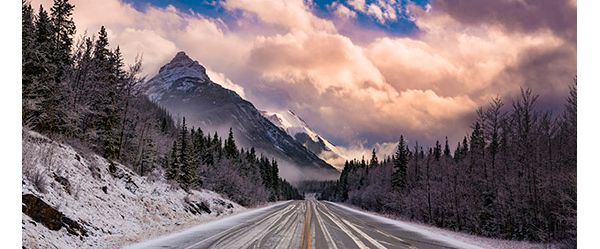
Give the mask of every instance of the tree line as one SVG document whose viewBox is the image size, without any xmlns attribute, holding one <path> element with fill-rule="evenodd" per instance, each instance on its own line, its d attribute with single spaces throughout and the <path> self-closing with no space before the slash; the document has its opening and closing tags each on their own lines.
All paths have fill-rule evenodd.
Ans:
<svg viewBox="0 0 600 249">
<path fill-rule="evenodd" d="M 374 151 L 370 160 L 357 160 L 347 161 L 338 181 L 325 184 L 319 198 L 347 202 L 369 210 L 390 214 L 433 225 L 495 238 L 523 240 L 558 243 L 565 247 L 576 247 L 576 165 L 577 144 L 576 81 L 572 85 L 562 113 L 555 115 L 547 111 L 539 111 L 536 107 L 538 97 L 529 90 L 522 90 L 519 98 L 513 101 L 511 106 L 506 106 L 500 97 L 493 99 L 487 107 L 477 109 L 477 118 L 471 128 L 470 136 L 464 138 L 454 146 L 453 154 L 447 139 L 443 145 L 438 141 L 431 148 L 424 148 L 416 140 L 412 145 L 401 135 L 395 154 L 379 160 Z"/>
<path fill-rule="evenodd" d="M 204 136 L 200 129 L 187 129 L 186 124 L 176 124 L 168 111 L 151 101 L 140 90 L 145 78 L 140 76 L 142 69 L 142 59 L 139 55 L 133 65 L 125 66 L 119 46 L 111 50 L 106 29 L 102 26 L 96 36 L 82 35 L 76 43 L 73 38 L 76 28 L 72 15 L 75 7 L 67 0 L 55 0 L 48 13 L 41 5 L 36 13 L 29 2 L 22 1 L 22 120 L 23 126 L 71 144 L 76 147 L 87 149 L 104 156 L 108 160 L 121 162 L 142 176 L 172 180 L 185 189 L 206 187 L 222 193 L 244 205 L 251 205 L 270 200 L 301 198 L 296 189 L 278 176 L 277 162 L 255 154 L 254 149 L 238 151 L 231 133 L 224 145 L 216 134 L 212 138 Z"/>
<path fill-rule="evenodd" d="M 224 194 L 233 200 L 243 205 L 254 205 L 262 202 L 295 199 L 303 199 L 302 195 L 290 183 L 279 177 L 278 163 L 273 159 L 269 160 L 265 155 L 257 155 L 253 147 L 248 150 L 237 147 L 232 130 L 230 129 L 227 139 L 223 140 L 216 132 L 212 135 L 204 133 L 202 129 L 188 129 L 184 117 L 183 122 L 179 127 L 177 139 L 173 141 L 170 154 L 165 165 L 167 179 L 179 182 L 183 188 L 197 187 L 201 186 Z"/>
</svg>

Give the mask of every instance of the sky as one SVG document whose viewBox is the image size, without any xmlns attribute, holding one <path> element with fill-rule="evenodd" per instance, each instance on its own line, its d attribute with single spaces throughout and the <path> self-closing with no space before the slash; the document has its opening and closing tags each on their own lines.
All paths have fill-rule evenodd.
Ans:
<svg viewBox="0 0 600 249">
<path fill-rule="evenodd" d="M 530 88 L 540 96 L 539 109 L 558 112 L 564 102 L 569 86 L 576 74 L 576 0 L 444 0 L 223 0 L 102 0 L 73 0 L 78 35 L 96 33 L 102 25 L 106 26 L 112 46 L 120 45 L 127 62 L 133 62 L 135 57 L 142 54 L 144 62 L 144 73 L 151 77 L 179 51 L 183 51 L 206 67 L 212 80 L 237 92 L 260 109 L 274 111 L 294 110 L 317 132 L 340 147 L 348 157 L 358 157 L 375 147 L 380 155 L 392 153 L 401 134 L 412 144 L 418 140 L 420 144 L 430 145 L 447 136 L 452 146 L 468 134 L 476 109 L 487 105 L 493 97 L 502 97 L 508 107 L 521 88 Z M 49 6 L 50 0 L 31 0 L 33 5 Z"/>
</svg>

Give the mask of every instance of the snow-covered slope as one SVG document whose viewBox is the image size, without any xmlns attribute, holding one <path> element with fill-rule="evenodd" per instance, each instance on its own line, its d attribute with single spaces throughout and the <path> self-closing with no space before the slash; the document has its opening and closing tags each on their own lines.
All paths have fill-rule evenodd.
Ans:
<svg viewBox="0 0 600 249">
<path fill-rule="evenodd" d="M 205 68 L 196 61 L 187 56 L 184 52 L 179 52 L 170 62 L 161 68 L 158 74 L 146 82 L 142 89 L 152 100 L 165 108 L 177 118 L 185 117 L 189 126 L 200 127 L 203 131 L 212 133 L 217 130 L 220 134 L 226 134 L 231 126 L 237 142 L 244 147 L 254 147 L 257 152 L 277 159 L 280 167 L 280 174 L 290 182 L 297 182 L 302 180 L 323 179 L 337 179 L 339 172 L 334 168 L 266 118 L 260 113 L 253 104 L 245 100 L 233 91 L 225 88 L 209 79 L 205 72 Z"/>
<path fill-rule="evenodd" d="M 283 112 L 262 111 L 261 113 L 274 124 L 283 130 L 297 141 L 304 145 L 308 149 L 317 155 L 322 159 L 326 161 L 339 170 L 343 170 L 343 163 L 341 166 L 339 162 L 344 160 L 339 151 L 338 148 L 326 139 L 316 133 L 304 120 L 291 110 Z"/>
<path fill-rule="evenodd" d="M 239 205 L 222 197 L 218 194 L 207 190 L 186 192 L 178 187 L 169 184 L 160 178 L 160 174 L 148 177 L 140 177 L 120 164 L 112 164 L 103 158 L 94 154 L 80 153 L 68 145 L 58 143 L 35 132 L 23 131 L 23 173 L 22 192 L 23 196 L 22 235 L 24 248 L 115 248 L 150 237 L 185 228 L 245 209 Z"/>
</svg>

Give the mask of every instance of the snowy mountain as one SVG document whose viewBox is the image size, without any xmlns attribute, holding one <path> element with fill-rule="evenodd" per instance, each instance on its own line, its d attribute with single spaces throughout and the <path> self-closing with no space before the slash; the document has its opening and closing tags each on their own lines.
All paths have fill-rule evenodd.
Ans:
<svg viewBox="0 0 600 249">
<path fill-rule="evenodd" d="M 158 74 L 145 83 L 142 90 L 155 102 L 164 107 L 178 119 L 185 116 L 188 125 L 202 128 L 204 132 L 212 132 L 217 131 L 221 134 L 225 134 L 232 127 L 235 138 L 243 147 L 253 147 L 259 152 L 278 159 L 280 168 L 280 174 L 289 181 L 294 182 L 310 179 L 334 179 L 339 174 L 337 170 L 306 148 L 299 142 L 262 115 L 251 103 L 243 99 L 236 93 L 212 81 L 207 75 L 204 67 L 189 57 L 183 52 L 179 52 L 171 61 L 160 69 Z"/>
<path fill-rule="evenodd" d="M 283 112 L 279 112 L 261 111 L 262 114 L 274 124 L 291 136 L 309 150 L 338 169 L 339 170 L 343 169 L 343 164 L 344 159 L 336 146 L 334 145 L 326 139 L 316 133 L 304 120 L 291 110 Z"/>
</svg>

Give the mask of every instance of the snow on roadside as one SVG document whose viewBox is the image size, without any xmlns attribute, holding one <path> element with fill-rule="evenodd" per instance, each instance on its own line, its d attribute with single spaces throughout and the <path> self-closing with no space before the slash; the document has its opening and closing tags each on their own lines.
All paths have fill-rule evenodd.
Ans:
<svg viewBox="0 0 600 249">
<path fill-rule="evenodd" d="M 33 194 L 71 219 L 82 225 L 88 232 L 88 236 L 81 237 L 69 234 L 64 227 L 57 231 L 52 231 L 40 223 L 33 221 L 27 214 L 22 214 L 22 239 L 24 248 L 114 248 L 166 233 L 184 229 L 202 223 L 245 210 L 245 208 L 211 191 L 204 190 L 188 193 L 161 180 L 152 181 L 145 177 L 140 177 L 122 165 L 116 164 L 112 175 L 109 171 L 109 162 L 100 156 L 94 155 L 84 156 L 69 146 L 55 142 L 35 132 L 23 131 L 23 171 L 22 194 Z M 203 204 L 212 212 L 205 211 L 193 214 L 188 203 Z M 57 178 L 64 178 L 68 183 L 62 182 Z"/>
<path fill-rule="evenodd" d="M 385 217 L 380 214 L 366 211 L 344 204 L 337 203 L 326 201 L 328 203 L 352 212 L 358 213 L 374 219 L 386 224 L 390 224 L 406 230 L 418 233 L 431 239 L 442 241 L 459 248 L 469 249 L 473 248 L 504 249 L 545 249 L 556 248 L 552 245 L 548 244 L 539 244 L 522 241 L 516 241 L 487 238 L 469 234 L 457 232 L 418 223 L 398 220 L 394 218 Z"/>
<path fill-rule="evenodd" d="M 178 239 L 189 237 L 204 233 L 208 231 L 214 231 L 225 230 L 236 225 L 243 224 L 245 221 L 270 209 L 289 203 L 291 201 L 280 201 L 282 202 L 270 203 L 265 206 L 247 210 L 215 221 L 205 223 L 177 232 L 161 236 L 156 238 L 143 241 L 139 243 L 130 245 L 125 247 L 127 249 L 141 249 L 172 242 Z"/>
</svg>

